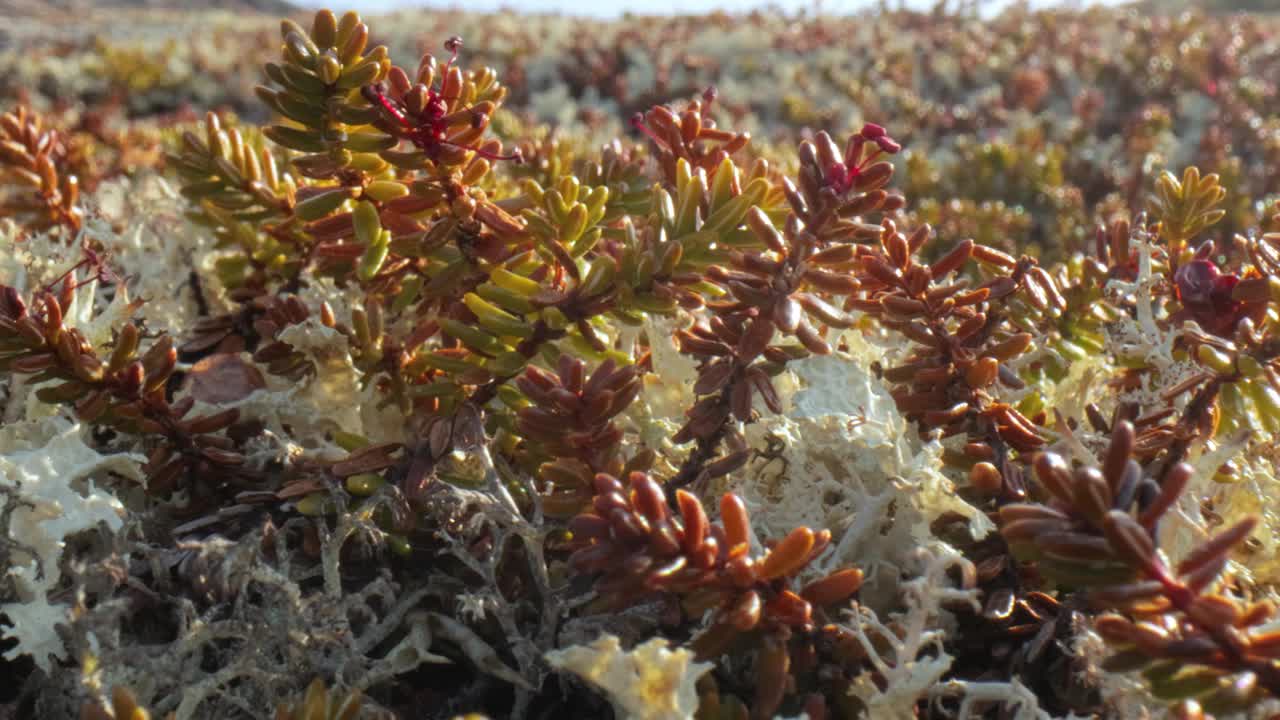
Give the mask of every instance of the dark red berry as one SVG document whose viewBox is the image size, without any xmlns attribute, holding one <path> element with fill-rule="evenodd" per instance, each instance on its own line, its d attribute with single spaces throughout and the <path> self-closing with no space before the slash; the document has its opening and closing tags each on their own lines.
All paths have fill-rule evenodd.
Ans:
<svg viewBox="0 0 1280 720">
<path fill-rule="evenodd" d="M 1194 320 L 1207 331 L 1222 335 L 1230 333 L 1246 312 L 1245 304 L 1234 299 L 1232 293 L 1240 278 L 1233 274 L 1224 274 L 1209 260 L 1198 257 L 1179 268 L 1174 276 L 1175 292 L 1186 316 Z"/>
</svg>

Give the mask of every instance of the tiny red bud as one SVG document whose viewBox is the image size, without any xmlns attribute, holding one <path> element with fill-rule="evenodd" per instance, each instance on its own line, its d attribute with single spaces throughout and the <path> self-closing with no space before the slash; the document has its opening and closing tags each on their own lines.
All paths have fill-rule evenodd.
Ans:
<svg viewBox="0 0 1280 720">
<path fill-rule="evenodd" d="M 875 141 L 884 152 L 890 154 L 895 154 L 901 150 L 901 145 L 887 136 L 883 136 L 876 139 Z"/>
</svg>

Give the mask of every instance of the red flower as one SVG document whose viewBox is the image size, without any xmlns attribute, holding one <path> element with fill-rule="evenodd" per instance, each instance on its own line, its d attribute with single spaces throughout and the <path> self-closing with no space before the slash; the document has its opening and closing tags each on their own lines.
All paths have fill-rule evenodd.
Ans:
<svg viewBox="0 0 1280 720">
<path fill-rule="evenodd" d="M 828 185 L 841 195 L 847 193 L 866 169 L 882 154 L 895 154 L 901 150 L 901 145 L 890 137 L 884 127 L 873 123 L 866 123 L 861 131 L 850 139 L 843 162 L 836 162 L 826 169 L 826 178 Z M 864 154 L 864 148 L 869 143 L 874 143 L 876 147 Z"/>
<path fill-rule="evenodd" d="M 408 140 L 434 161 L 438 159 L 442 147 L 454 147 L 472 151 L 486 159 L 522 161 L 518 150 L 510 155 L 499 155 L 481 148 L 459 145 L 447 138 L 451 122 L 448 103 L 456 98 L 443 96 L 443 90 L 428 89 L 425 105 L 420 112 L 415 113 L 401 103 L 388 96 L 382 83 L 361 87 L 361 93 L 371 104 L 380 107 L 392 124 L 392 129 L 399 137 Z M 462 45 L 462 39 L 455 36 L 446 41 L 445 48 L 453 54 L 441 76 L 446 77 L 457 59 L 458 52 Z M 473 115 L 473 124 L 485 121 L 481 115 Z"/>
</svg>

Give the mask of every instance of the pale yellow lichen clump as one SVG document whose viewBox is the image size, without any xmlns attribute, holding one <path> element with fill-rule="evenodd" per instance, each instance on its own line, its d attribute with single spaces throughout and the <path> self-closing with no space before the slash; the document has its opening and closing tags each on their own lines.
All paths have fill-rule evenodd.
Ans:
<svg viewBox="0 0 1280 720">
<path fill-rule="evenodd" d="M 553 667 L 572 672 L 605 692 L 617 711 L 619 720 L 680 720 L 693 717 L 699 701 L 694 683 L 713 665 L 693 661 L 693 653 L 685 649 L 669 650 L 666 639 L 654 638 L 630 651 L 623 650 L 617 636 L 603 635 L 590 645 L 581 645 L 547 653 L 545 657 Z"/>
</svg>

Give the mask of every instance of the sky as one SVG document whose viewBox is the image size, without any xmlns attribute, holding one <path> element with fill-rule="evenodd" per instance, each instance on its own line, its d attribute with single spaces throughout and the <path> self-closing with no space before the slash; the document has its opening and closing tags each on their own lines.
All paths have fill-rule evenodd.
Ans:
<svg viewBox="0 0 1280 720">
<path fill-rule="evenodd" d="M 779 7 L 791 11 L 814 8 L 816 0 L 466 0 L 465 6 L 471 10 L 489 11 L 511 9 L 523 12 L 557 12 L 569 14 L 602 17 L 616 17 L 628 11 L 652 14 L 703 13 L 716 10 L 743 11 L 764 7 Z M 367 15 L 392 9 L 419 7 L 444 8 L 463 4 L 454 0 L 348 0 L 346 5 Z M 822 11 L 834 13 L 854 12 L 876 5 L 872 0 L 817 0 Z M 1029 0 L 1033 6 L 1095 4 L 1078 0 Z M 983 10 L 996 11 L 1010 0 L 978 0 Z M 936 0 L 905 0 L 906 5 L 928 9 Z M 317 7 L 326 6 L 326 0 L 298 0 L 300 4 Z M 1116 0 L 1099 0 L 1103 4 L 1112 4 Z M 890 0 L 896 4 L 900 0 Z"/>
</svg>

